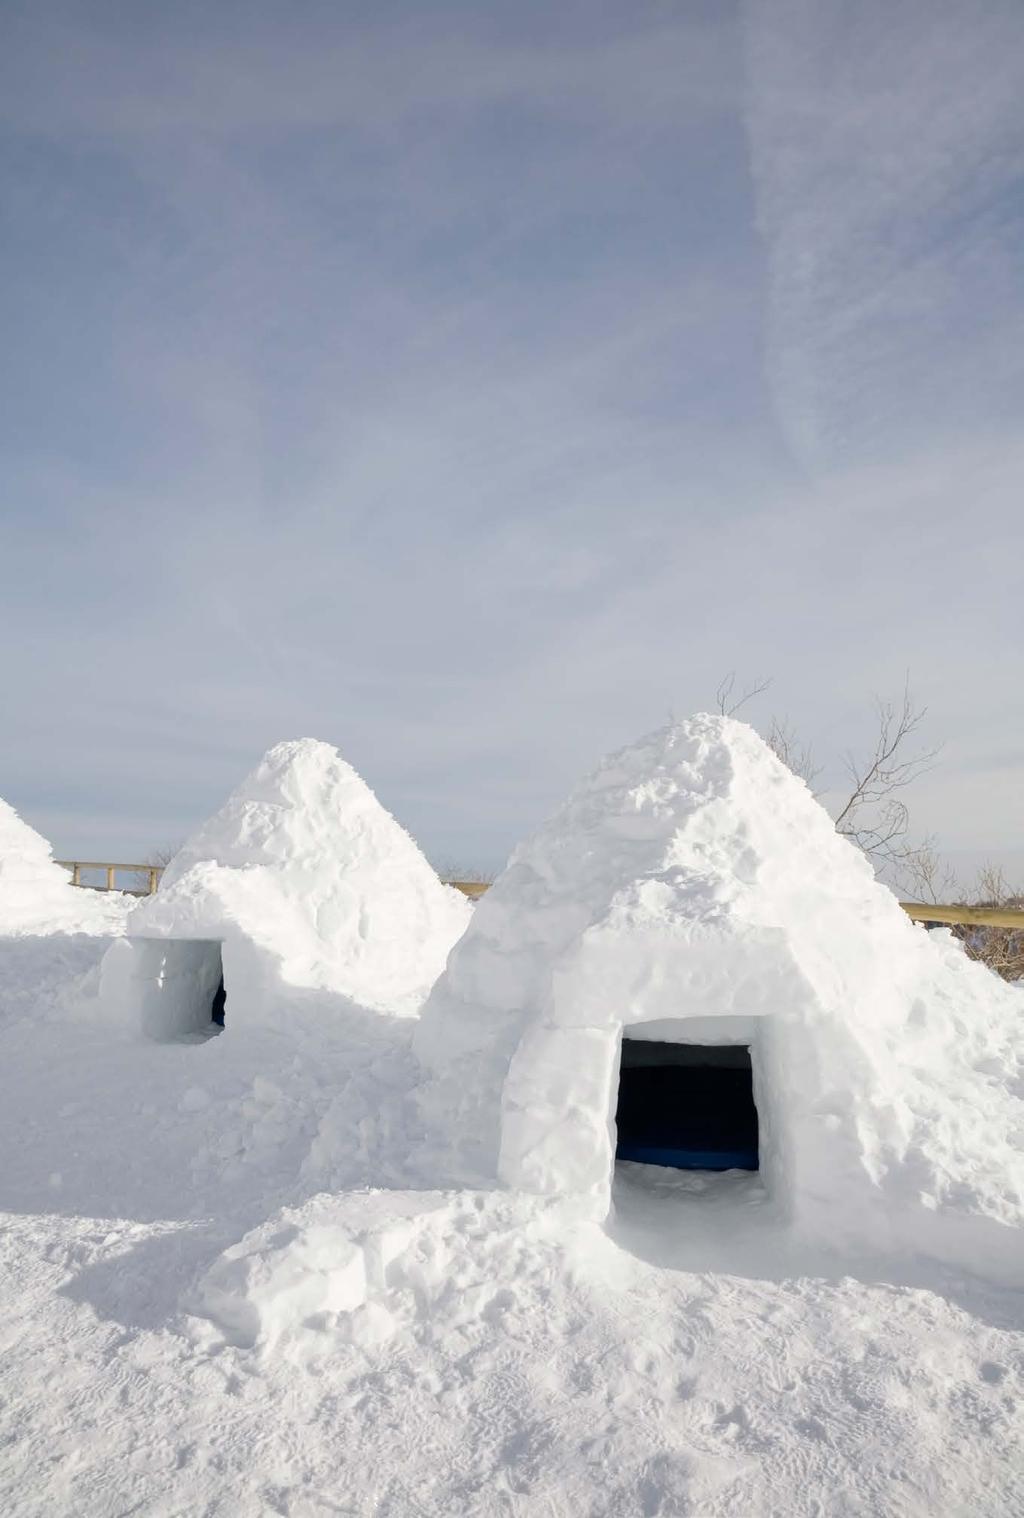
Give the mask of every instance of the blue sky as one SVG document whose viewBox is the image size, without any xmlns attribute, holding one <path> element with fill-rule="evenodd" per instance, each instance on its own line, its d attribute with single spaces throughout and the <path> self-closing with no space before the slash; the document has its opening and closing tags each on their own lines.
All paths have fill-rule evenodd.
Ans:
<svg viewBox="0 0 1024 1518">
<path fill-rule="evenodd" d="M 907 669 L 942 759 L 911 794 L 913 818 L 964 869 L 992 857 L 1024 876 L 1022 645 L 1024 14 L 1017 2 L 789 0 L 674 4 L 80 4 L 6 4 L 0 67 L 3 365 L 0 522 L 0 791 L 65 854 L 136 857 L 182 838 L 275 740 L 308 734 L 335 742 L 436 859 L 493 867 L 601 754 L 667 719 L 709 706 L 722 674 L 775 679 L 749 717 L 788 716 L 839 785 L 842 752 L 870 743 L 873 695 L 898 695 Z"/>
</svg>

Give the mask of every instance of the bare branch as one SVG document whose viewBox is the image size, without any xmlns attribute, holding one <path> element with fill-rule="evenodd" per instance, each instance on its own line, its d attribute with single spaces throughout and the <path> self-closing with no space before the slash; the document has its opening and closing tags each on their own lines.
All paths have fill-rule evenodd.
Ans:
<svg viewBox="0 0 1024 1518">
<path fill-rule="evenodd" d="M 796 775 L 804 781 L 815 796 L 814 784 L 821 772 L 821 767 L 814 764 L 811 746 L 801 743 L 787 719 L 773 718 L 766 740 L 773 753 Z"/>
<path fill-rule="evenodd" d="M 968 901 L 951 867 L 941 858 L 931 837 L 915 844 L 908 838 L 909 814 L 901 792 L 931 766 L 939 751 L 908 752 L 907 746 L 925 717 L 925 709 L 915 707 L 906 683 L 900 705 L 877 701 L 877 737 L 870 755 L 860 763 L 848 756 L 851 790 L 836 818 L 836 828 L 883 870 L 899 892 L 918 902 L 964 904 Z M 1007 980 L 1024 982 L 1024 930 L 964 924 L 951 928 L 967 955 Z M 766 740 L 776 756 L 811 787 L 819 772 L 814 764 L 810 747 L 801 743 L 787 719 L 773 718 Z M 989 864 L 980 869 L 970 898 L 974 905 L 1024 908 L 1024 891 L 1011 889 L 1002 868 Z M 766 686 L 761 684 L 730 707 L 735 678 L 731 673 L 718 688 L 719 710 L 727 714 Z"/>
<path fill-rule="evenodd" d="M 961 940 L 968 955 L 1008 981 L 1024 981 L 1024 932 L 1019 929 L 969 925 L 962 925 L 953 929 L 955 936 Z M 978 873 L 973 895 L 975 904 L 987 906 L 1024 907 L 1024 892 L 1011 887 L 1001 867 L 987 863 Z"/>
<path fill-rule="evenodd" d="M 148 851 L 147 863 L 161 868 L 166 867 L 180 850 L 184 843 L 180 842 L 173 845 L 168 845 Z"/>
<path fill-rule="evenodd" d="M 471 866 L 454 859 L 446 857 L 434 866 L 435 872 L 443 882 L 459 881 L 465 883 L 488 885 L 492 884 L 496 878 L 496 871 L 483 869 L 476 866 Z"/>
<path fill-rule="evenodd" d="M 906 837 L 909 820 L 906 806 L 896 795 L 928 769 L 939 752 L 939 748 L 917 753 L 907 753 L 906 745 L 918 729 L 926 714 L 926 708 L 915 707 L 907 682 L 900 706 L 877 700 L 878 731 L 874 749 L 866 760 L 860 761 L 848 754 L 847 761 L 851 790 L 835 819 L 837 831 L 849 838 L 876 861 L 905 867 L 916 851 L 900 842 Z"/>
<path fill-rule="evenodd" d="M 898 887 L 909 899 L 936 904 L 955 901 L 961 889 L 954 871 L 937 853 L 934 839 L 928 838 L 915 849 L 910 850 L 899 872 Z"/>
<path fill-rule="evenodd" d="M 982 866 L 976 879 L 974 895 L 974 904 L 981 906 L 1013 906 L 1020 898 L 1020 893 L 1015 892 L 1009 885 L 1002 867 L 990 862 Z"/>
<path fill-rule="evenodd" d="M 718 710 L 723 716 L 733 716 L 749 701 L 768 689 L 772 683 L 771 678 L 757 680 L 736 699 L 732 700 L 736 679 L 735 672 L 731 671 L 720 682 L 716 692 L 716 702 Z"/>
<path fill-rule="evenodd" d="M 930 767 L 940 750 L 914 751 L 909 747 L 927 712 L 913 703 L 908 679 L 899 704 L 876 701 L 877 723 L 875 746 L 863 761 L 847 756 L 851 790 L 835 818 L 837 830 L 860 848 L 900 891 L 915 900 L 934 903 L 967 903 L 953 871 L 937 852 L 933 838 L 916 843 L 909 840 L 909 813 L 901 792 Z M 952 929 L 968 955 L 1008 981 L 1024 980 L 1024 930 L 960 924 Z M 777 757 L 812 788 L 818 773 L 810 747 L 802 744 L 787 720 L 773 717 L 766 741 Z M 1024 907 L 1024 891 L 1012 891 L 1001 868 L 989 864 L 979 871 L 972 897 L 976 905 Z M 759 682 L 734 701 L 735 675 L 730 672 L 717 689 L 718 710 L 731 716 L 742 704 L 768 687 L 769 681 Z"/>
</svg>

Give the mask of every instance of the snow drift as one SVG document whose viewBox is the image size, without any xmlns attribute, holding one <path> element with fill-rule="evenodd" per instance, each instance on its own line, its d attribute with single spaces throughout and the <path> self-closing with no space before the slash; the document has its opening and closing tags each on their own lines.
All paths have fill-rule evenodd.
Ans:
<svg viewBox="0 0 1024 1518">
<path fill-rule="evenodd" d="M 6 801 L 0 798 L 0 935 L 67 933 L 103 934 L 119 931 L 126 912 L 125 898 L 119 893 L 100 893 L 72 886 L 67 872 L 53 860 L 50 843 L 30 827 Z"/>
<path fill-rule="evenodd" d="M 141 1018 L 145 1030 L 160 1037 L 210 1028 L 210 1002 L 223 972 L 229 1007 L 240 1007 L 246 1020 L 277 1011 L 285 987 L 329 991 L 369 1008 L 410 1016 L 417 1011 L 472 913 L 464 896 L 441 883 L 415 843 L 384 808 L 352 767 L 328 744 L 308 739 L 279 743 L 170 862 L 157 894 L 145 900 L 129 918 L 127 939 L 110 950 L 104 962 L 101 997 L 117 1017 Z"/>
<path fill-rule="evenodd" d="M 585 1196 L 600 1215 L 609 1209 L 622 1036 L 696 1045 L 749 1044 L 759 1125 L 761 1175 L 781 1214 L 797 1228 L 832 1243 L 910 1247 L 1001 1274 L 1021 1275 L 1024 1210 L 1024 1114 L 1020 992 L 913 924 L 858 851 L 837 835 L 827 813 L 749 727 L 729 718 L 702 716 L 668 726 L 605 760 L 547 825 L 515 851 L 506 870 L 480 903 L 414 1030 L 414 1047 L 431 1076 L 421 1093 L 421 1110 L 433 1132 L 454 1134 L 448 1168 L 459 1180 L 493 1180 L 540 1193 Z"/>
<path fill-rule="evenodd" d="M 216 1324 L 232 1343 L 273 1348 L 285 1334 L 296 1335 L 308 1324 L 317 1332 L 345 1317 L 347 1334 L 357 1341 L 376 1342 L 389 1336 L 392 1320 L 385 1303 L 403 1286 L 423 1286 L 424 1263 L 441 1275 L 437 1244 L 431 1239 L 426 1262 L 417 1260 L 417 1246 L 439 1219 L 446 1222 L 452 1210 L 470 1211 L 476 1197 L 413 1191 L 362 1191 L 339 1196 L 319 1194 L 297 1208 L 284 1208 L 225 1251 L 199 1281 L 193 1307 Z"/>
</svg>

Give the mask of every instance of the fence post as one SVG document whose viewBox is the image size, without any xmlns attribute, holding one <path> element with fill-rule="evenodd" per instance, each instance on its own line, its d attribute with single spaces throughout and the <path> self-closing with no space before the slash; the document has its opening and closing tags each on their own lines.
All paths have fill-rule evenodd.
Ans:
<svg viewBox="0 0 1024 1518">
<path fill-rule="evenodd" d="M 157 882 L 158 872 L 155 867 L 150 867 L 148 874 L 148 893 L 151 894 L 155 893 L 157 889 Z"/>
<path fill-rule="evenodd" d="M 73 886 L 80 886 L 80 865 L 78 862 L 74 862 L 72 866 L 72 878 L 71 882 Z"/>
<path fill-rule="evenodd" d="M 106 869 L 106 890 L 111 891 L 116 890 L 115 879 L 115 866 L 109 864 Z"/>
</svg>

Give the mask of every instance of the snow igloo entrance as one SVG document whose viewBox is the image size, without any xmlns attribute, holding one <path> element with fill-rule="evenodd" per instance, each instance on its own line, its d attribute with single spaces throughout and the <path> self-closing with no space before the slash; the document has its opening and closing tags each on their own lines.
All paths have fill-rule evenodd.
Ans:
<svg viewBox="0 0 1024 1518">
<path fill-rule="evenodd" d="M 736 1169 L 755 1171 L 759 1170 L 759 1131 L 750 1043 L 694 1042 L 640 1035 L 635 1027 L 623 1035 L 615 1118 L 617 1137 L 615 1159 L 681 1170 L 722 1171 Z M 685 1038 L 693 1036 L 682 1022 L 677 1031 Z"/>
<path fill-rule="evenodd" d="M 137 957 L 133 977 L 140 1005 L 142 1029 L 148 1036 L 161 1040 L 193 1039 L 212 1036 L 224 1028 L 227 999 L 220 940 L 135 939 L 132 945 Z"/>
</svg>

